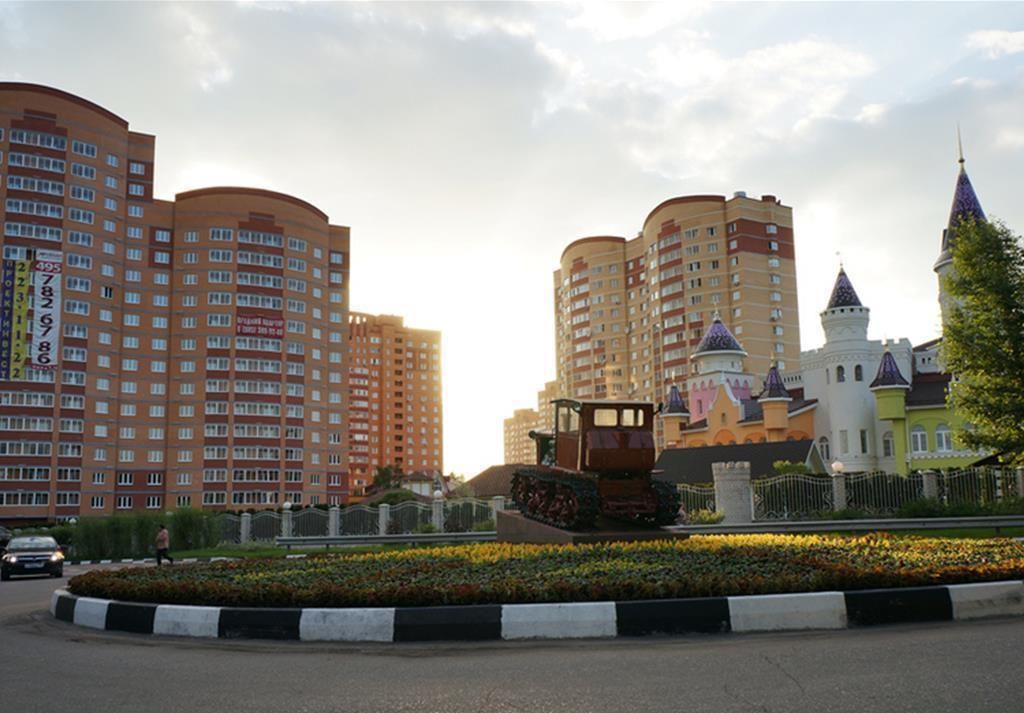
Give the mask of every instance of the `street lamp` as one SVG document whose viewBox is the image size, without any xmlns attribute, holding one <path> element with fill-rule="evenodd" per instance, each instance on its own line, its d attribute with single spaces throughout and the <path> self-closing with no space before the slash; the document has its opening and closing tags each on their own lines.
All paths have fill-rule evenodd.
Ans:
<svg viewBox="0 0 1024 713">
<path fill-rule="evenodd" d="M 282 508 L 287 511 L 291 509 L 293 504 L 289 501 L 287 500 L 283 503 Z"/>
<path fill-rule="evenodd" d="M 841 461 L 837 460 L 831 464 L 833 475 L 841 475 L 846 467 Z"/>
</svg>

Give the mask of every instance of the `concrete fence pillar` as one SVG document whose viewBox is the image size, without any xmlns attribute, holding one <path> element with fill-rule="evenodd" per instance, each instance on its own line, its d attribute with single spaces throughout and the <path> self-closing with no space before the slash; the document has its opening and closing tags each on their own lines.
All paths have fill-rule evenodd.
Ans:
<svg viewBox="0 0 1024 713">
<path fill-rule="evenodd" d="M 336 506 L 328 508 L 328 535 L 332 537 L 337 537 L 340 533 L 340 508 Z"/>
<path fill-rule="evenodd" d="M 390 518 L 390 506 L 387 504 L 381 504 L 378 509 L 378 534 L 383 535 L 388 533 Z"/>
<path fill-rule="evenodd" d="M 847 506 L 846 475 L 840 472 L 833 472 L 832 477 L 833 501 L 833 510 L 838 511 L 845 510 Z"/>
<path fill-rule="evenodd" d="M 935 471 L 927 470 L 922 472 L 923 486 L 923 497 L 926 499 L 938 499 L 939 495 L 938 486 L 938 475 Z"/>
<path fill-rule="evenodd" d="M 250 542 L 252 539 L 252 513 L 243 513 L 240 518 L 240 543 L 243 544 Z"/>
<path fill-rule="evenodd" d="M 498 513 L 505 510 L 505 496 L 494 496 L 491 502 L 492 518 L 496 524 L 497 523 Z"/>
<path fill-rule="evenodd" d="M 439 532 L 444 531 L 445 519 L 444 507 L 445 503 L 444 499 L 440 498 L 436 498 L 432 501 L 431 524 Z"/>
<path fill-rule="evenodd" d="M 281 518 L 281 537 L 291 537 L 293 532 L 293 519 L 292 521 L 293 513 L 289 508 L 282 511 Z"/>
<path fill-rule="evenodd" d="M 724 513 L 723 524 L 749 523 L 753 521 L 753 503 L 749 462 L 739 461 L 737 462 L 713 463 L 712 468 L 714 480 L 716 511 Z"/>
<path fill-rule="evenodd" d="M 1024 467 L 1017 467 L 1015 470 L 1016 496 L 1018 498 L 1024 498 Z"/>
</svg>

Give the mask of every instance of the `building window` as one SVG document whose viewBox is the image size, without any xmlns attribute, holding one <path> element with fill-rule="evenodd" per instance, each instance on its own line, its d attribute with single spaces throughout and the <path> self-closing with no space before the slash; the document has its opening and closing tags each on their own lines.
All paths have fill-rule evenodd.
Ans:
<svg viewBox="0 0 1024 713">
<path fill-rule="evenodd" d="M 921 426 L 915 426 L 911 432 L 911 448 L 913 453 L 924 453 L 928 452 L 927 434 L 926 430 Z"/>
<path fill-rule="evenodd" d="M 895 451 L 894 446 L 894 440 L 892 432 L 886 432 L 883 436 L 883 457 L 889 458 L 894 456 Z"/>
<path fill-rule="evenodd" d="M 868 454 L 868 434 L 867 430 L 861 429 L 859 433 L 860 433 L 860 449 L 861 454 Z"/>
<path fill-rule="evenodd" d="M 841 365 L 836 367 L 836 377 L 837 383 L 843 383 L 846 379 L 844 366 Z"/>
<path fill-rule="evenodd" d="M 849 453 L 848 434 L 847 430 L 840 430 L 840 455 L 846 455 Z"/>
<path fill-rule="evenodd" d="M 859 365 L 855 365 L 854 372 L 854 377 L 857 382 L 863 381 L 863 371 L 862 366 L 858 364 Z"/>
<path fill-rule="evenodd" d="M 936 445 L 936 451 L 946 453 L 952 452 L 953 448 L 952 441 L 952 433 L 948 425 L 944 424 L 940 424 L 936 429 L 935 435 Z"/>
</svg>

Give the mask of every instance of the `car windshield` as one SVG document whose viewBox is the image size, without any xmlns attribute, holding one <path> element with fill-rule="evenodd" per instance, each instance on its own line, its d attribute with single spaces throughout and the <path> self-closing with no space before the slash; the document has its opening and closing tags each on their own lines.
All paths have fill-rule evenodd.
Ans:
<svg viewBox="0 0 1024 713">
<path fill-rule="evenodd" d="M 21 537 L 19 538 L 13 538 L 8 544 L 6 549 L 10 552 L 19 551 L 42 550 L 53 550 L 57 549 L 57 542 L 51 537 Z"/>
</svg>

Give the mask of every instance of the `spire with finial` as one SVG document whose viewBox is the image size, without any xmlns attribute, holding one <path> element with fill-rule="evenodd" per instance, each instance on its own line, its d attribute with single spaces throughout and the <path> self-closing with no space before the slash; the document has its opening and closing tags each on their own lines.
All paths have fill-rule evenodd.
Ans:
<svg viewBox="0 0 1024 713">
<path fill-rule="evenodd" d="M 962 220 L 972 217 L 983 222 L 986 218 L 965 168 L 965 161 L 959 127 L 957 131 L 958 155 L 959 170 L 951 209 L 947 226 L 943 232 L 941 253 L 935 265 L 936 271 L 952 261 L 952 247 L 956 225 Z"/>
<path fill-rule="evenodd" d="M 746 355 L 742 347 L 730 331 L 723 323 L 716 309 L 711 327 L 705 332 L 693 353 L 695 356 L 709 352 L 736 352 Z"/>
<path fill-rule="evenodd" d="M 762 392 L 758 396 L 759 401 L 763 401 L 771 399 L 783 399 L 787 400 L 792 399 L 784 384 L 778 369 L 777 363 L 774 359 L 770 368 L 767 373 Z"/>
<path fill-rule="evenodd" d="M 676 385 L 671 385 L 666 406 L 664 413 L 667 415 L 690 415 L 686 405 L 682 398 L 679 390 Z"/>
<path fill-rule="evenodd" d="M 828 305 L 827 309 L 833 309 L 839 307 L 858 307 L 862 306 L 858 296 L 842 266 L 840 267 Z"/>
<path fill-rule="evenodd" d="M 881 388 L 900 388 L 909 389 L 910 385 L 901 373 L 897 364 L 888 347 L 884 353 L 875 378 L 868 387 L 873 390 Z"/>
</svg>

